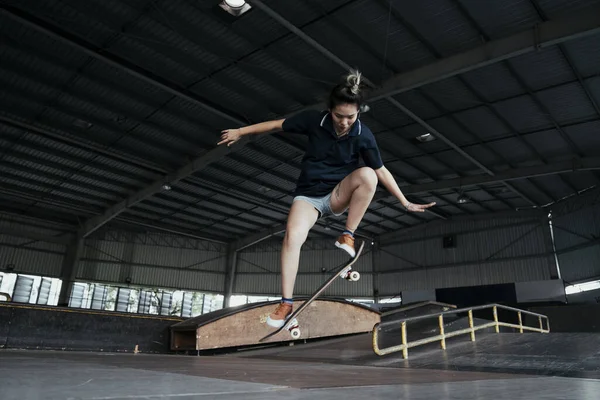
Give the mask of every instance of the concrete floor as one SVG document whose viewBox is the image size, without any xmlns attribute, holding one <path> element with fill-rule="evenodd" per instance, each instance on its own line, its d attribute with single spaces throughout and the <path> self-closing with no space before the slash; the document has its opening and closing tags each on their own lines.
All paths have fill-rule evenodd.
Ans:
<svg viewBox="0 0 600 400">
<path fill-rule="evenodd" d="M 600 335 L 567 335 L 501 334 L 483 336 L 474 344 L 467 341 L 452 341 L 445 352 L 434 347 L 411 351 L 409 360 L 403 360 L 397 355 L 378 357 L 369 351 L 369 334 L 294 345 L 208 356 L 160 355 L 69 352 L 20 350 L 0 350 L 0 400 L 74 399 L 215 399 L 219 400 L 256 399 L 364 400 L 368 396 L 383 400 L 460 399 L 597 399 L 600 392 L 600 358 L 594 344 L 600 342 Z"/>
</svg>

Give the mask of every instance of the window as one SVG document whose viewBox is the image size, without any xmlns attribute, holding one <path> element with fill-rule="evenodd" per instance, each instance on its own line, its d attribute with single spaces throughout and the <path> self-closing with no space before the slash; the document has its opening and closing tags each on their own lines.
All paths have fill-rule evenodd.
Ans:
<svg viewBox="0 0 600 400">
<path fill-rule="evenodd" d="M 253 296 L 247 295 L 249 296 L 243 295 L 232 295 L 230 299 L 230 307 L 253 303 L 280 300 L 282 297 L 264 296 L 259 296 L 255 295 Z"/>
<path fill-rule="evenodd" d="M 567 295 L 577 293 L 600 289 L 600 280 L 596 280 L 596 281 L 587 282 L 568 286 L 565 287 L 565 292 Z"/>
<path fill-rule="evenodd" d="M 54 278 L 31 275 L 0 272 L 0 292 L 8 294 L 14 302 L 48 305 L 57 305 L 62 283 L 60 279 Z"/>
<path fill-rule="evenodd" d="M 214 311 L 223 308 L 223 296 L 218 294 L 147 287 L 125 287 L 85 282 L 75 282 L 69 303 L 69 307 L 144 314 L 159 315 L 180 316 L 188 318 Z"/>
<path fill-rule="evenodd" d="M 380 299 L 379 303 L 385 304 L 396 303 L 401 303 L 402 301 L 401 297 L 393 297 L 391 298 L 384 298 Z"/>
</svg>

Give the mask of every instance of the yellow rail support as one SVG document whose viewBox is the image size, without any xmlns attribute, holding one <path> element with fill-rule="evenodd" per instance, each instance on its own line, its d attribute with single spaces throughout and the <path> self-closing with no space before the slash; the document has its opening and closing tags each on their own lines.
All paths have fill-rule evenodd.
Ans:
<svg viewBox="0 0 600 400">
<path fill-rule="evenodd" d="M 500 332 L 500 327 L 506 327 L 518 329 L 521 334 L 524 330 L 545 333 L 549 333 L 550 330 L 548 317 L 547 316 L 498 304 L 491 304 L 482 306 L 452 310 L 444 312 L 406 318 L 400 321 L 392 321 L 376 324 L 372 330 L 373 349 L 376 354 L 381 356 L 396 352 L 401 351 L 404 359 L 408 358 L 408 349 L 430 343 L 439 341 L 442 349 L 446 350 L 446 339 L 469 333 L 471 341 L 475 341 L 475 332 L 484 329 L 494 327 L 496 333 Z M 407 341 L 407 330 L 408 322 L 421 320 L 438 317 L 439 331 L 439 335 L 434 336 L 410 342 Z M 383 349 L 379 347 L 379 331 L 384 327 L 397 325 L 399 322 L 401 326 L 401 345 L 388 347 Z M 469 327 L 467 328 L 446 333 L 444 329 L 444 315 L 462 313 L 468 312 Z M 486 323 L 476 326 L 474 324 L 473 315 L 473 311 L 487 309 L 492 308 L 493 314 L 493 322 Z M 519 325 L 499 321 L 498 314 L 498 309 L 507 310 L 517 312 L 519 320 Z M 526 314 L 538 317 L 539 327 L 524 326 L 522 319 L 522 314 Z M 544 319 L 546 322 L 546 328 L 544 328 Z"/>
<path fill-rule="evenodd" d="M 495 324 L 495 329 L 496 333 L 499 333 L 499 326 L 497 310 L 497 306 L 493 306 L 493 311 L 494 321 L 496 325 Z"/>
<path fill-rule="evenodd" d="M 441 348 L 445 350 L 446 348 L 446 344 L 444 330 L 444 324 L 443 315 L 439 315 L 438 321 L 439 325 L 441 340 Z"/>
<path fill-rule="evenodd" d="M 519 325 L 520 333 L 523 333 L 523 327 L 522 318 L 522 314 L 520 310 L 518 313 Z"/>
<path fill-rule="evenodd" d="M 408 357 L 407 336 L 406 327 L 406 323 L 404 320 L 401 325 L 401 332 L 403 348 L 403 357 L 406 358 Z"/>
<path fill-rule="evenodd" d="M 474 327 L 473 314 L 472 310 L 469 310 L 468 313 L 469 325 L 470 331 L 471 341 L 475 341 L 475 331 Z"/>
</svg>

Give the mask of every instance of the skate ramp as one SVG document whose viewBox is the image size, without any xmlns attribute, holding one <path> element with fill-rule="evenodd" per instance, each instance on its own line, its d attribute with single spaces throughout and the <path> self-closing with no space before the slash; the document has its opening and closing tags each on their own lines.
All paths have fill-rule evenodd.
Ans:
<svg viewBox="0 0 600 400">
<path fill-rule="evenodd" d="M 212 313 L 205 314 L 171 326 L 171 351 L 198 351 L 258 345 L 261 338 L 274 330 L 266 324 L 267 315 L 271 314 L 279 301 L 271 301 L 251 304 L 219 310 Z M 380 313 L 368 307 L 359 304 L 337 299 L 316 299 L 298 317 L 301 333 L 300 340 L 304 340 L 370 332 L 380 320 Z M 286 329 L 260 344 L 260 345 L 292 341 L 291 335 Z M 295 307 L 301 306 L 307 299 L 300 298 L 295 301 Z"/>
</svg>

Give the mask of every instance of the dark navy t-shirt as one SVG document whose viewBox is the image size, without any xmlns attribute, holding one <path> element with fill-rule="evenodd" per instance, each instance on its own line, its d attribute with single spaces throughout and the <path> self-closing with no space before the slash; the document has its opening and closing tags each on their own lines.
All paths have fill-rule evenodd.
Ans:
<svg viewBox="0 0 600 400">
<path fill-rule="evenodd" d="M 383 164 L 380 153 L 373 134 L 370 129 L 358 120 L 352 126 L 349 133 L 340 138 L 336 135 L 331 115 L 328 111 L 308 110 L 286 119 L 283 124 L 283 131 L 308 135 L 309 140 L 307 148 L 301 164 L 301 171 L 294 196 L 300 195 L 309 196 L 323 196 L 329 194 L 338 183 L 360 166 L 361 157 L 365 165 L 373 169 L 379 169 Z"/>
</svg>

